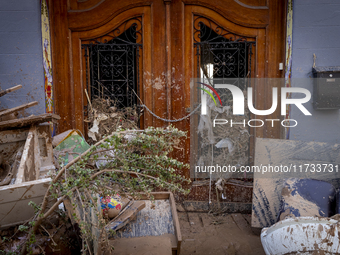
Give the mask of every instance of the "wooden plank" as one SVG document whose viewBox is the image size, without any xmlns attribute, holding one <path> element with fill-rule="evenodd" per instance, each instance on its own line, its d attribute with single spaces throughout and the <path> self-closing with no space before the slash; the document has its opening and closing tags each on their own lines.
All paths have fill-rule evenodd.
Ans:
<svg viewBox="0 0 340 255">
<path fill-rule="evenodd" d="M 5 203 L 14 202 L 18 200 L 18 198 L 27 199 L 31 197 L 39 188 L 39 186 L 36 187 L 35 185 L 41 185 L 46 188 L 47 188 L 49 184 L 50 178 L 46 178 L 44 179 L 36 180 L 22 183 L 4 186 L 0 187 L 0 204 Z M 19 193 L 23 190 L 20 189 L 26 189 L 30 188 L 29 189 L 26 194 L 25 192 Z"/>
<path fill-rule="evenodd" d="M 269 23 L 266 29 L 266 34 L 265 51 L 259 52 L 259 54 L 265 54 L 265 74 L 261 77 L 276 78 L 284 78 L 284 71 L 279 69 L 279 63 L 285 63 L 285 59 L 284 55 L 285 51 L 285 28 L 286 30 L 285 21 L 285 13 L 287 8 L 286 5 L 287 1 L 268 1 L 269 15 Z M 276 86 L 275 82 L 271 82 L 259 92 L 261 96 L 256 95 L 259 106 L 255 109 L 269 109 L 272 102 L 272 88 Z M 281 138 L 281 125 L 278 125 L 278 127 L 272 128 L 269 122 L 265 120 L 265 125 L 263 129 L 263 137 L 268 138 Z M 265 117 L 268 119 L 281 119 L 280 111 L 279 106 L 275 112 L 268 116 Z M 260 107 L 261 103 L 260 102 L 263 98 L 265 102 L 263 108 Z M 261 46 L 260 42 L 255 46 Z M 280 106 L 280 95 L 278 103 Z M 258 128 L 255 129 L 257 132 Z"/>
<path fill-rule="evenodd" d="M 170 192 L 153 192 L 151 193 L 156 201 L 157 200 L 169 199 L 170 195 Z M 140 193 L 140 199 L 142 200 L 146 200 L 148 199 L 147 195 L 142 193 L 141 195 Z"/>
<path fill-rule="evenodd" d="M 55 169 L 54 163 L 52 143 L 51 138 L 50 129 L 49 125 L 40 125 L 36 127 L 36 136 L 34 136 L 34 143 L 35 165 L 37 166 L 35 169 L 37 178 L 45 178 L 46 174 L 51 170 Z M 19 149 L 25 145 L 29 132 L 29 128 L 21 128 L 23 129 L 18 129 L 2 131 L 0 133 L 0 154 L 2 154 L 5 160 L 13 159 L 17 153 Z M 20 158 L 16 159 L 20 162 Z M 17 156 L 21 156 L 21 154 Z"/>
<path fill-rule="evenodd" d="M 54 114 L 44 114 L 40 115 L 34 116 L 29 116 L 29 117 L 12 120 L 0 122 L 0 130 L 2 130 L 10 128 L 17 128 L 31 125 L 32 124 L 37 124 L 51 121 L 55 123 L 59 120 L 60 120 L 60 117 L 58 115 Z"/>
<path fill-rule="evenodd" d="M 316 142 L 309 142 L 289 140 L 271 139 L 265 139 L 257 138 L 255 148 L 255 166 L 285 166 L 292 169 L 290 172 L 279 171 L 279 172 L 254 172 L 252 219 L 251 227 L 259 228 L 268 227 L 276 222 L 280 206 L 281 193 L 284 180 L 291 177 L 298 178 L 308 178 L 330 182 L 336 188 L 340 187 L 340 173 L 334 169 L 336 164 L 339 168 L 340 160 L 339 154 L 340 150 L 340 144 L 335 144 Z M 299 167 L 305 164 L 333 164 L 334 168 L 333 172 L 326 171 L 324 172 L 317 172 L 305 171 L 305 167 L 301 173 Z M 296 166 L 297 171 L 294 171 L 294 166 Z"/>
<path fill-rule="evenodd" d="M 169 192 L 152 192 L 153 197 L 154 195 L 155 200 L 158 200 L 169 199 L 171 193 Z"/>
<path fill-rule="evenodd" d="M 39 179 L 40 173 L 41 163 L 41 159 L 39 141 L 38 135 L 37 128 L 35 125 L 34 127 L 32 127 L 34 137 L 33 138 L 33 143 L 34 167 L 36 168 L 32 169 L 29 169 L 29 171 L 34 171 L 35 169 L 35 179 Z"/>
<path fill-rule="evenodd" d="M 130 206 L 128 205 L 129 209 L 128 207 L 118 218 L 111 222 L 107 224 L 105 228 L 108 230 L 111 230 L 109 229 L 116 231 L 120 229 L 126 225 L 134 219 L 139 211 L 141 211 L 144 207 L 145 209 L 145 202 L 143 201 L 134 201 Z"/>
<path fill-rule="evenodd" d="M 181 234 L 179 220 L 177 214 L 177 210 L 175 201 L 174 197 L 172 193 L 170 193 L 169 199 L 170 205 L 173 221 L 175 232 L 177 240 L 177 254 L 181 253 L 180 252 L 180 249 L 182 241 L 182 236 Z"/>
<path fill-rule="evenodd" d="M 17 178 L 15 183 L 19 183 L 23 182 L 32 181 L 37 179 L 36 172 L 34 148 L 34 136 L 35 138 L 34 130 L 32 130 L 32 137 L 28 136 L 27 141 L 28 141 L 28 145 L 26 148 L 26 143 L 21 160 L 20 165 L 24 167 L 23 168 L 22 173 L 24 174 L 20 176 L 20 166 L 19 166 Z"/>
<path fill-rule="evenodd" d="M 29 128 L 25 128 L 23 129 L 10 130 L 2 131 L 0 133 L 0 144 L 11 143 L 15 142 L 26 141 L 27 136 L 29 132 Z"/>
<path fill-rule="evenodd" d="M 21 86 L 23 85 L 19 85 L 15 86 L 0 92 L 0 97 L 1 97 L 9 93 L 17 90 L 23 87 Z"/>
<path fill-rule="evenodd" d="M 33 169 L 35 168 L 34 163 L 34 131 L 35 127 L 32 127 L 29 132 L 24 148 L 23 154 L 22 155 L 20 164 L 16 178 L 15 184 L 19 184 L 24 182 L 27 181 L 31 181 L 35 179 L 35 172 Z"/>
<path fill-rule="evenodd" d="M 39 103 L 36 101 L 32 102 L 29 103 L 19 106 L 9 109 L 5 110 L 0 112 L 0 117 L 5 116 L 18 111 L 26 109 L 33 106 L 37 105 Z"/>
</svg>

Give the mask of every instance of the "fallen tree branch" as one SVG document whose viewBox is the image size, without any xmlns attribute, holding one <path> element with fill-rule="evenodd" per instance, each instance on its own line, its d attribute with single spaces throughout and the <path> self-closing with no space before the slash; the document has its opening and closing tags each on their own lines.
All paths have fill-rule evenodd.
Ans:
<svg viewBox="0 0 340 255">
<path fill-rule="evenodd" d="M 185 136 L 182 131 L 174 131 L 174 135 L 171 144 L 170 142 L 168 134 L 171 134 L 173 131 L 169 130 L 149 129 L 151 130 L 135 130 L 117 131 L 106 137 L 101 140 L 77 157 L 72 160 L 60 169 L 55 177 L 51 181 L 43 199 L 41 206 L 37 214 L 38 215 L 27 236 L 21 250 L 21 254 L 26 254 L 26 249 L 30 247 L 27 243 L 31 239 L 45 219 L 52 214 L 65 199 L 71 196 L 71 194 L 81 188 L 82 189 L 88 190 L 89 186 L 94 187 L 92 181 L 98 177 L 107 173 L 116 173 L 132 175 L 128 177 L 133 179 L 133 176 L 137 176 L 142 184 L 142 191 L 148 193 L 149 185 L 161 185 L 173 190 L 183 190 L 177 185 L 170 182 L 175 180 L 179 177 L 174 174 L 168 183 L 168 177 L 164 178 L 169 174 L 166 166 L 159 166 L 154 162 L 151 163 L 155 171 L 159 171 L 160 177 L 163 173 L 163 179 L 159 177 L 157 172 L 157 177 L 147 174 L 134 171 L 124 170 L 117 168 L 108 168 L 94 172 L 85 168 L 85 162 L 79 162 L 81 159 L 86 157 L 86 160 L 94 160 L 89 155 L 97 153 L 94 149 L 96 149 L 100 146 L 110 146 L 110 143 L 106 144 L 112 137 L 123 134 L 141 132 L 146 132 L 147 136 L 142 136 L 138 139 L 146 139 L 144 140 L 139 140 L 141 146 L 145 147 L 144 141 L 149 143 L 150 150 L 146 152 L 156 151 L 156 158 L 158 154 L 165 155 L 163 149 L 168 153 L 171 151 L 171 147 L 175 140 L 176 134 L 180 136 Z M 49 200 L 52 190 L 55 190 L 57 194 L 51 194 L 56 197 L 59 191 L 60 198 L 48 209 Z M 68 182 L 67 177 L 63 178 L 67 169 L 74 165 L 77 165 L 71 170 L 74 172 L 69 172 L 75 182 Z M 122 162 L 129 162 L 124 154 L 120 154 Z M 158 138 L 161 144 L 161 153 L 158 149 L 156 141 Z M 177 166 L 175 160 L 169 159 L 169 164 Z M 109 176 L 104 176 L 102 181 L 105 180 L 111 180 Z M 127 145 L 117 143 L 123 148 Z M 55 186 L 61 185 L 58 190 Z M 160 135 L 166 135 L 161 139 Z M 83 182 L 83 183 L 79 183 L 80 178 Z M 136 188 L 132 187 L 133 193 Z M 151 158 L 149 154 L 146 158 Z M 128 169 L 125 165 L 123 169 Z M 151 147 L 156 144 L 156 147 Z M 84 184 L 84 179 L 87 183 Z M 65 179 L 59 181 L 59 179 Z M 87 175 L 89 172 L 90 176 Z"/>
</svg>

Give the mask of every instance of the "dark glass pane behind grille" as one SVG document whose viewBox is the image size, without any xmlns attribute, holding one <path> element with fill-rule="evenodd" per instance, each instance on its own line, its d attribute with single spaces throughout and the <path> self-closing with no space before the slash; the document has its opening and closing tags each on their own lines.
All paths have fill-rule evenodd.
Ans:
<svg viewBox="0 0 340 255">
<path fill-rule="evenodd" d="M 215 84 L 232 84 L 239 87 L 244 93 L 250 85 L 250 80 L 251 74 L 254 70 L 252 63 L 253 52 L 256 46 L 255 38 L 247 37 L 233 33 L 228 30 L 207 17 L 196 15 L 194 17 L 194 32 L 193 36 L 197 70 L 198 86 L 203 87 L 202 83 L 214 87 L 220 97 L 223 107 L 219 105 L 214 104 L 210 97 L 207 97 L 207 112 L 204 117 L 198 113 L 197 116 L 191 118 L 191 139 L 196 141 L 191 148 L 191 176 L 195 178 L 245 178 L 237 174 L 229 173 L 219 173 L 215 175 L 211 175 L 206 172 L 196 172 L 195 166 L 236 166 L 247 165 L 251 164 L 250 157 L 250 142 L 252 131 L 247 127 L 238 126 L 230 128 L 226 126 L 212 127 L 213 119 L 226 119 L 231 120 L 235 123 L 247 122 L 250 118 L 250 113 L 247 109 L 243 116 L 232 115 L 233 105 L 233 97 L 230 91 L 226 89 L 215 88 Z M 192 91 L 191 102 L 194 107 L 202 102 L 201 96 L 206 92 L 194 88 Z M 228 143 L 228 147 L 219 146 L 216 145 L 221 142 Z"/>
<path fill-rule="evenodd" d="M 91 82 L 91 99 L 96 97 L 109 98 L 114 100 L 118 108 L 129 107 L 137 104 L 137 99 L 132 90 L 138 93 L 137 89 L 138 79 L 138 58 L 141 45 L 136 43 L 136 26 L 132 26 L 122 33 L 122 34 L 107 42 L 86 45 L 89 52 L 89 63 Z"/>
</svg>

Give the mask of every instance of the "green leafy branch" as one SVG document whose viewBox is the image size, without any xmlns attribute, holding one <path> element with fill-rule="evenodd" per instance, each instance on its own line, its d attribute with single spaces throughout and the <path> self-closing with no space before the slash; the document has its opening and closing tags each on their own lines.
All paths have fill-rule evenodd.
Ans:
<svg viewBox="0 0 340 255">
<path fill-rule="evenodd" d="M 31 226 L 25 243 L 21 250 L 21 254 L 25 254 L 30 248 L 34 235 L 44 220 L 48 217 L 57 209 L 59 204 L 68 199 L 72 200 L 76 193 L 84 209 L 91 206 L 95 208 L 97 202 L 93 194 L 99 194 L 102 196 L 113 195 L 117 193 L 134 197 L 142 193 L 151 198 L 150 193 L 154 190 L 159 188 L 186 194 L 190 191 L 183 188 L 182 183 L 191 181 L 178 174 L 178 170 L 188 169 L 189 165 L 185 164 L 174 159 L 169 156 L 175 146 L 179 146 L 182 139 L 187 136 L 184 132 L 170 126 L 165 129 L 151 127 L 145 130 L 119 130 L 106 137 L 94 145 L 89 149 L 62 167 L 53 176 L 48 189 L 40 206 L 32 204 L 36 212 L 36 218 L 34 222 Z M 83 235 L 91 235 L 89 228 L 84 220 L 80 225 Z M 103 226 L 107 223 L 103 220 L 100 220 L 101 233 L 105 232 Z M 93 165 L 99 160 L 104 163 L 98 169 Z M 72 216 L 77 219 L 77 214 Z M 87 242 L 84 246 L 89 246 Z"/>
</svg>

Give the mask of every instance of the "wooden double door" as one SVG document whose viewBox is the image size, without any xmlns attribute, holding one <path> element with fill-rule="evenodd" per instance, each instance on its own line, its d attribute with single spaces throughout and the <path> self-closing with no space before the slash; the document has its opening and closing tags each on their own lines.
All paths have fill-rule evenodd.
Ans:
<svg viewBox="0 0 340 255">
<path fill-rule="evenodd" d="M 52 36 L 53 75 L 56 111 L 61 117 L 58 128 L 59 133 L 73 127 L 87 133 L 84 121 L 85 113 L 84 108 L 87 104 L 85 88 L 91 93 L 90 86 L 104 85 L 114 93 L 123 87 L 123 92 L 116 92 L 124 104 L 136 103 L 134 96 L 125 92 L 133 90 L 137 92 L 143 103 L 157 115 L 167 119 L 178 119 L 186 115 L 190 109 L 190 78 L 199 77 L 204 65 L 203 54 L 206 47 L 201 43 L 245 42 L 244 56 L 245 66 L 238 70 L 243 76 L 281 78 L 284 72 L 279 69 L 279 63 L 284 63 L 285 0 L 279 0 L 152 0 L 148 1 L 132 0 L 60 0 L 56 1 L 50 0 L 50 9 Z M 270 109 L 271 102 L 271 86 L 256 88 L 256 94 L 261 95 L 255 102 L 257 109 Z M 153 126 L 167 126 L 167 123 L 145 112 L 141 120 L 142 127 Z M 280 128 L 264 128 L 258 129 L 255 136 L 280 138 Z M 176 151 L 175 156 L 181 160 L 189 161 L 190 149 L 190 138 L 183 143 L 183 150 Z M 111 79 L 98 74 L 100 59 L 107 59 L 102 68 L 111 68 Z M 173 124 L 180 129 L 190 131 L 190 121 L 187 119 Z M 279 110 L 268 117 L 280 120 Z M 110 43 L 114 43 L 115 56 L 109 53 Z M 115 88 L 113 73 L 117 73 L 116 80 L 120 82 Z M 220 60 L 220 66 L 226 65 L 226 61 Z M 96 60 L 91 59 L 91 54 L 98 57 Z M 241 57 L 235 59 L 240 63 Z M 190 173 L 184 173 L 187 177 Z"/>
</svg>

